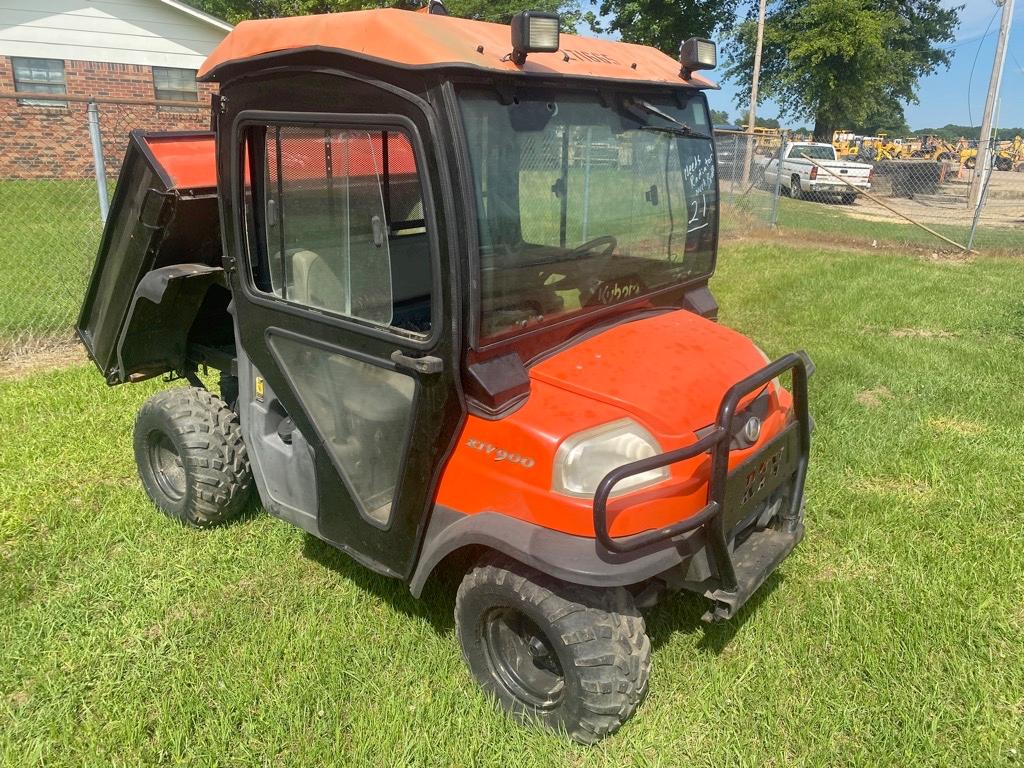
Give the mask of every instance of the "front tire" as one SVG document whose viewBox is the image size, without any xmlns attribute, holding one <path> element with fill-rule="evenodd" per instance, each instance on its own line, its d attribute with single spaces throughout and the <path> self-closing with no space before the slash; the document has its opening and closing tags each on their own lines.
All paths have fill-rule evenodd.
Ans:
<svg viewBox="0 0 1024 768">
<path fill-rule="evenodd" d="M 650 644 L 642 618 L 629 592 L 622 588 L 601 589 L 568 584 L 510 560 L 496 558 L 478 565 L 464 578 L 457 595 L 455 611 L 456 629 L 467 665 L 485 691 L 493 695 L 504 709 L 523 721 L 538 721 L 551 729 L 563 731 L 579 743 L 592 744 L 617 730 L 633 713 L 646 694 L 650 667 Z"/>
<path fill-rule="evenodd" d="M 221 399 L 204 389 L 185 387 L 158 392 L 144 403 L 136 420 L 134 434 L 134 450 L 140 478 L 147 493 L 156 506 L 169 516 L 192 527 L 207 527 L 221 523 L 234 516 L 243 508 L 251 489 L 252 475 L 237 415 Z"/>
</svg>

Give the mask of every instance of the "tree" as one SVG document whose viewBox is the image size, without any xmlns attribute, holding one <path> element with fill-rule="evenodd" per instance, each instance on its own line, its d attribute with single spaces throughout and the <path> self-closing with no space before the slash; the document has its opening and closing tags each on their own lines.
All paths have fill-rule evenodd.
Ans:
<svg viewBox="0 0 1024 768">
<path fill-rule="evenodd" d="M 725 125 L 730 123 L 729 114 L 723 110 L 715 110 L 710 110 L 712 125 Z"/>
<path fill-rule="evenodd" d="M 691 37 L 713 37 L 715 33 L 731 26 L 735 20 L 735 10 L 738 3 L 732 0 L 602 0 L 600 10 L 602 15 L 611 18 L 606 31 L 619 32 L 623 41 L 653 46 L 674 57 L 678 57 L 681 42 Z"/>
<path fill-rule="evenodd" d="M 780 128 L 780 121 L 775 118 L 765 118 L 758 115 L 755 119 L 755 126 L 776 129 Z M 749 109 L 742 112 L 737 119 L 740 126 L 746 127 L 749 120 Z"/>
<path fill-rule="evenodd" d="M 386 0 L 382 3 L 371 0 L 188 0 L 193 6 L 234 24 L 247 19 L 259 19 L 349 11 L 387 6 L 414 10 L 422 4 L 416 0 Z M 513 15 L 524 9 L 520 0 L 500 0 L 496 3 L 485 0 L 451 0 L 446 3 L 452 15 L 507 24 Z M 579 0 L 533 0 L 529 7 L 535 10 L 559 12 L 562 16 L 563 31 L 574 32 L 583 24 L 596 31 L 600 29 L 596 16 L 592 11 L 584 10 Z"/>
<path fill-rule="evenodd" d="M 961 7 L 945 8 L 940 0 L 772 0 L 766 19 L 759 97 L 778 103 L 783 117 L 814 120 L 814 137 L 830 141 L 834 129 L 858 129 L 872 122 L 881 125 L 905 125 L 903 104 L 915 101 L 919 79 L 950 63 L 951 53 L 937 45 L 953 40 Z M 729 48 L 726 75 L 741 84 L 740 106 L 746 106 L 750 97 L 743 97 L 743 85 L 749 91 L 756 31 L 756 23 L 750 18 L 738 26 L 735 42 Z"/>
</svg>

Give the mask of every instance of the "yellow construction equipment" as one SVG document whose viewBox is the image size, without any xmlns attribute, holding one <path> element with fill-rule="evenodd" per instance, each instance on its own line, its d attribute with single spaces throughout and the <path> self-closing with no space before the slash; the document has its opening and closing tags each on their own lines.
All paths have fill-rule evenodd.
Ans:
<svg viewBox="0 0 1024 768">
<path fill-rule="evenodd" d="M 997 170 L 1006 171 L 1024 171 L 1024 137 L 1018 134 L 1013 140 L 1001 142 L 996 146 L 996 154 L 994 160 L 994 166 Z"/>
<path fill-rule="evenodd" d="M 940 137 L 932 135 L 927 135 L 923 137 L 920 148 L 916 151 L 912 153 L 910 157 L 941 161 L 955 160 L 960 158 L 960 150 L 955 146 Z"/>
<path fill-rule="evenodd" d="M 776 128 L 758 127 L 753 128 L 754 136 L 755 150 L 758 154 L 767 155 L 776 154 L 781 146 L 781 130 Z"/>
<path fill-rule="evenodd" d="M 904 155 L 903 139 L 889 140 L 888 134 L 881 132 L 876 136 L 867 136 L 861 138 L 856 154 L 858 160 L 873 162 L 885 160 L 895 160 L 902 159 Z"/>
<path fill-rule="evenodd" d="M 839 160 L 854 160 L 858 151 L 858 141 L 860 137 L 856 134 L 852 132 L 844 130 L 838 130 L 833 132 L 832 143 Z"/>
</svg>

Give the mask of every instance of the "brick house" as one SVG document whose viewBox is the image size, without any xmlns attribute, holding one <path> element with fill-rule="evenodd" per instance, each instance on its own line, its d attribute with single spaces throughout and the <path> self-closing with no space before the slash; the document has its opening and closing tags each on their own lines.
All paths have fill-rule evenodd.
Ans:
<svg viewBox="0 0 1024 768">
<path fill-rule="evenodd" d="M 169 130 L 207 128 L 209 121 L 209 98 L 215 87 L 195 82 L 195 73 L 202 61 L 230 30 L 232 26 L 177 0 L 8 0 L 0 6 L 0 179 L 85 178 L 93 175 L 86 100 L 96 100 L 108 174 L 115 174 L 125 149 L 127 132 L 133 128 Z M 13 93 L 34 95 L 17 99 Z"/>
</svg>

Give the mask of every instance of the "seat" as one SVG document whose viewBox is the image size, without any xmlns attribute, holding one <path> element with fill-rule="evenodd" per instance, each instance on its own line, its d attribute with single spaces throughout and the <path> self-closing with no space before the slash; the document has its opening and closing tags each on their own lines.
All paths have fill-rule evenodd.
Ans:
<svg viewBox="0 0 1024 768">
<path fill-rule="evenodd" d="M 293 283 L 289 298 L 298 303 L 317 308 L 345 314 L 347 308 L 345 287 L 324 258 L 312 250 L 300 249 L 291 254 L 291 268 Z"/>
<path fill-rule="evenodd" d="M 297 375 L 311 391 L 303 392 L 311 410 L 310 416 L 323 434 L 327 446 L 353 490 L 360 498 L 370 516 L 382 525 L 388 521 L 398 465 L 394 452 L 405 443 L 415 384 L 407 377 L 390 370 L 312 347 L 305 347 L 301 359 L 306 371 Z M 325 259 L 313 250 L 301 249 L 291 253 L 292 286 L 288 294 L 290 301 L 343 314 L 347 305 L 344 286 Z M 383 440 L 387 450 L 378 444 Z"/>
</svg>

